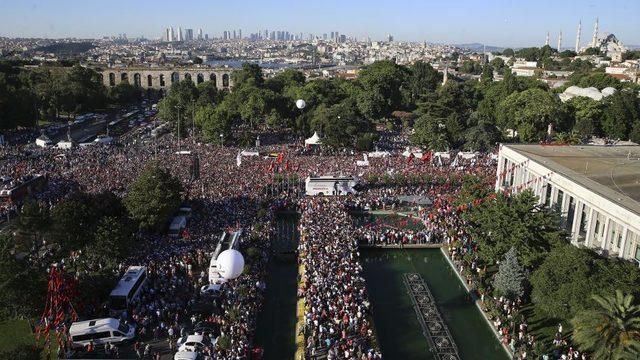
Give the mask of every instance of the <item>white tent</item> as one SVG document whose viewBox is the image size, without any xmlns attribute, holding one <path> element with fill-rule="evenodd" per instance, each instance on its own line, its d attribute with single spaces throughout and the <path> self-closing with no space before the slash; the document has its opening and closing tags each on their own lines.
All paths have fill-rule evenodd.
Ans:
<svg viewBox="0 0 640 360">
<path fill-rule="evenodd" d="M 364 154 L 364 160 L 357 160 L 356 163 L 357 166 L 363 166 L 361 167 L 368 166 L 369 166 L 369 163 L 367 154 Z"/>
<path fill-rule="evenodd" d="M 315 133 L 309 138 L 305 140 L 305 145 L 321 145 L 322 143 L 322 141 L 317 132 L 313 132 Z"/>
<path fill-rule="evenodd" d="M 433 155 L 432 161 L 434 161 L 437 165 L 441 166 L 444 164 L 443 159 L 450 159 L 451 155 L 447 152 L 435 152 Z"/>
<path fill-rule="evenodd" d="M 408 146 L 405 151 L 402 154 L 402 156 L 406 157 L 410 157 L 412 153 L 415 158 L 422 158 L 423 154 L 422 150 L 421 149 L 417 149 L 411 150 Z"/>
</svg>

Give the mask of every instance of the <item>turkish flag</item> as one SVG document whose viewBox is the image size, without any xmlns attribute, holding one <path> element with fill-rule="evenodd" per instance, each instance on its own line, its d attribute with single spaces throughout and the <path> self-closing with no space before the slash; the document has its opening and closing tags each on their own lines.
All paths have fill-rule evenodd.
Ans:
<svg viewBox="0 0 640 360">
<path fill-rule="evenodd" d="M 425 162 L 429 162 L 431 160 L 432 154 L 430 151 L 425 153 L 424 153 L 422 157 L 421 156 L 421 161 Z"/>
<path fill-rule="evenodd" d="M 276 162 L 278 164 L 282 163 L 284 159 L 284 153 L 280 152 L 282 153 L 279 153 L 277 157 Z"/>
<path fill-rule="evenodd" d="M 415 157 L 413 153 L 410 153 L 410 154 L 407 159 L 407 163 L 411 163 Z"/>
</svg>

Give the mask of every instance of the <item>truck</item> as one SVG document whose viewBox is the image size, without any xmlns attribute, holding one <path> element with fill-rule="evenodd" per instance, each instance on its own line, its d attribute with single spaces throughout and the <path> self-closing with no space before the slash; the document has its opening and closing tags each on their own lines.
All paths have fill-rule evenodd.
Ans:
<svg viewBox="0 0 640 360">
<path fill-rule="evenodd" d="M 305 191 L 307 196 L 325 196 L 348 195 L 357 193 L 361 183 L 360 179 L 354 176 L 335 176 L 330 175 L 326 176 L 310 176 L 305 179 Z"/>
</svg>

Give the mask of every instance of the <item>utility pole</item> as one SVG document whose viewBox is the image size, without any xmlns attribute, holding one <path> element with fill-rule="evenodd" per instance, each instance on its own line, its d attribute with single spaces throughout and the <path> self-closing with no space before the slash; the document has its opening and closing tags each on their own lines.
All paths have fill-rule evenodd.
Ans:
<svg viewBox="0 0 640 360">
<path fill-rule="evenodd" d="M 195 136 L 195 100 L 192 100 L 192 133 L 193 143 L 195 146 L 196 141 Z"/>
<path fill-rule="evenodd" d="M 176 106 L 177 112 L 177 121 L 178 119 L 177 128 L 178 147 L 178 151 L 180 151 L 181 147 L 181 142 L 180 125 L 181 121 L 180 116 L 180 107 L 178 106 Z"/>
</svg>

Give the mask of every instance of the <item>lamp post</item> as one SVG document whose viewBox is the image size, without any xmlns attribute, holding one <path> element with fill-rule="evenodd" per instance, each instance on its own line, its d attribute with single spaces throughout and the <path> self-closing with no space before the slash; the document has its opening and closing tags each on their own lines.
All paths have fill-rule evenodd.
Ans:
<svg viewBox="0 0 640 360">
<path fill-rule="evenodd" d="M 219 138 L 220 136 L 220 145 L 223 146 L 224 144 L 224 137 L 223 133 L 220 133 Z"/>
<path fill-rule="evenodd" d="M 181 138 L 180 129 L 180 125 L 181 121 L 180 116 L 180 106 L 175 106 L 175 107 L 177 110 L 177 129 L 178 147 L 178 151 L 180 151 L 181 145 L 181 141 L 180 136 Z"/>
</svg>

